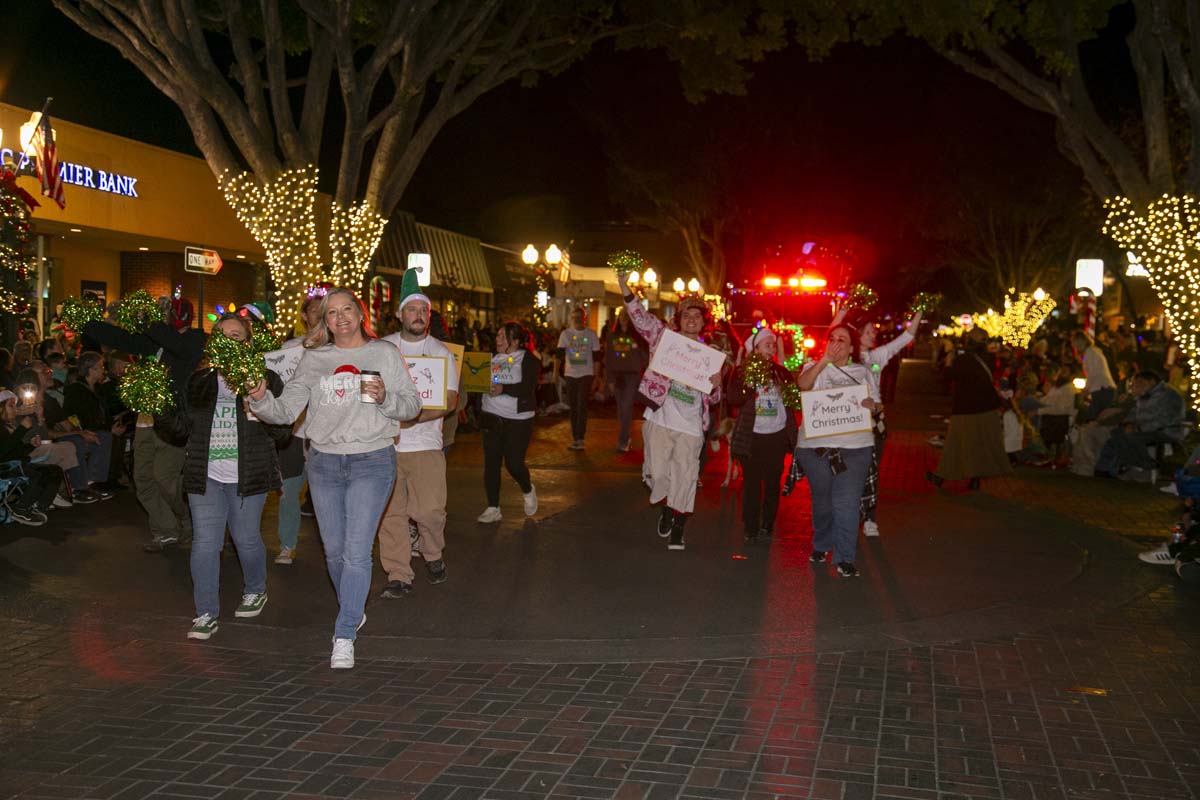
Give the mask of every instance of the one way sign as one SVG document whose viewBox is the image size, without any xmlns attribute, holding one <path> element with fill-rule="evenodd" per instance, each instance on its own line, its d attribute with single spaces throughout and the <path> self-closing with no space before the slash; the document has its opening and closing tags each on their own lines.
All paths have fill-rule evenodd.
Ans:
<svg viewBox="0 0 1200 800">
<path fill-rule="evenodd" d="M 223 267 L 223 262 L 218 252 L 214 250 L 190 246 L 185 248 L 185 272 L 213 276 L 217 275 Z"/>
</svg>

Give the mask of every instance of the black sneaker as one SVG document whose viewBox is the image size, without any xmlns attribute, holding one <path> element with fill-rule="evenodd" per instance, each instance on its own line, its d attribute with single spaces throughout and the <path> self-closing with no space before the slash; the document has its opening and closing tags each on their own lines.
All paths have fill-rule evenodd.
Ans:
<svg viewBox="0 0 1200 800">
<path fill-rule="evenodd" d="M 824 551 L 814 550 L 810 557 L 810 563 L 817 564 L 824 563 L 828 552 Z"/>
<path fill-rule="evenodd" d="M 669 532 L 669 537 L 668 550 L 685 550 L 684 533 L 683 528 L 680 524 L 679 526 L 673 526 Z"/>
<path fill-rule="evenodd" d="M 444 562 L 441 558 L 430 562 L 426 562 L 426 568 L 429 575 L 430 584 L 439 584 L 447 581 L 447 574 Z"/>
<path fill-rule="evenodd" d="M 300 512 L 303 517 L 315 517 L 315 511 L 313 507 L 311 496 L 308 496 L 300 506 Z"/>
<path fill-rule="evenodd" d="M 859 573 L 855 565 L 849 562 L 842 562 L 837 565 L 837 571 L 838 575 L 844 578 L 858 577 Z"/>
<path fill-rule="evenodd" d="M 114 496 L 112 492 L 104 488 L 102 483 L 94 483 L 88 486 L 88 490 L 92 492 L 101 501 L 110 499 Z"/>
<path fill-rule="evenodd" d="M 758 539 L 759 532 L 753 529 L 746 532 L 744 542 L 748 545 L 752 545 L 756 543 Z"/>
<path fill-rule="evenodd" d="M 410 519 L 408 523 L 410 538 L 410 553 L 412 557 L 420 557 L 419 542 L 420 537 L 419 530 L 417 523 Z"/>
<path fill-rule="evenodd" d="M 400 581 L 388 581 L 381 594 L 381 598 L 388 599 L 401 599 L 411 593 L 412 589 L 411 583 Z"/>
<path fill-rule="evenodd" d="M 674 513 L 670 507 L 664 505 L 660 515 L 660 519 L 657 526 L 657 532 L 659 537 L 666 537 L 671 535 L 672 529 L 674 522 Z"/>
<path fill-rule="evenodd" d="M 174 546 L 179 543 L 179 538 L 172 536 L 165 537 L 155 537 L 149 542 L 144 545 L 143 550 L 147 553 L 161 553 Z"/>
<path fill-rule="evenodd" d="M 16 522 L 23 525 L 35 527 L 44 525 L 47 520 L 46 515 L 35 508 L 24 509 L 10 508 L 9 511 L 11 519 Z"/>
<path fill-rule="evenodd" d="M 75 504 L 90 504 L 98 502 L 102 499 L 98 494 L 88 489 L 82 489 L 73 491 L 72 499 Z"/>
<path fill-rule="evenodd" d="M 757 535 L 761 539 L 771 539 L 773 536 L 773 526 L 765 526 L 760 528 Z"/>
</svg>

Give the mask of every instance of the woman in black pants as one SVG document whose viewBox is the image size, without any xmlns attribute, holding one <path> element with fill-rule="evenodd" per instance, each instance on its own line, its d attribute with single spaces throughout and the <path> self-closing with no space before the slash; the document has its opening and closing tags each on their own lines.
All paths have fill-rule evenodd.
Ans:
<svg viewBox="0 0 1200 800">
<path fill-rule="evenodd" d="M 492 358 L 492 383 L 489 393 L 483 397 L 480 425 L 483 431 L 484 461 L 484 480 L 488 506 L 478 518 L 478 522 L 489 523 L 499 522 L 502 518 L 499 502 L 500 494 L 500 470 L 502 461 L 523 492 L 525 514 L 532 517 L 538 508 L 537 495 L 525 463 L 526 451 L 531 438 L 533 419 L 536 409 L 536 392 L 540 363 L 530 348 L 530 333 L 514 320 L 503 324 L 497 332 L 495 343 L 496 354 Z"/>
<path fill-rule="evenodd" d="M 775 334 L 766 327 L 755 330 L 745 341 L 747 356 L 756 355 L 770 361 L 771 383 L 758 386 L 746 386 L 745 361 L 733 373 L 727 395 L 730 406 L 739 409 L 731 437 L 731 452 L 743 464 L 743 519 L 746 544 L 771 536 L 779 502 L 780 485 L 785 457 L 795 447 L 798 431 L 794 415 L 783 403 L 782 387 L 793 382 L 791 374 L 775 360 L 777 341 Z"/>
</svg>

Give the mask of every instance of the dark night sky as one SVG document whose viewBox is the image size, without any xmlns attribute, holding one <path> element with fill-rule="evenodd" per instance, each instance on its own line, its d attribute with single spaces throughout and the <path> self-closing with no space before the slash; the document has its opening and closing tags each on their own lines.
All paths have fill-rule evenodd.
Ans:
<svg viewBox="0 0 1200 800">
<path fill-rule="evenodd" d="M 716 99 L 700 109 L 684 108 L 673 67 L 656 54 L 599 52 L 560 76 L 543 79 L 535 89 L 501 86 L 443 129 L 411 185 L 402 206 L 424 221 L 496 240 L 525 240 L 620 220 L 626 211 L 610 197 L 603 140 L 587 114 L 609 115 L 625 122 L 641 146 L 670 155 L 674 142 L 661 136 L 656 115 L 683 113 L 720 128 L 732 120 L 741 148 L 739 202 L 750 209 L 755 220 L 751 255 L 773 242 L 833 236 L 858 236 L 887 268 L 923 258 L 953 190 L 987 192 L 998 182 L 1056 180 L 1079 184 L 1079 174 L 1054 150 L 1052 122 L 948 64 L 919 43 L 899 39 L 877 48 L 845 47 L 816 65 L 794 50 L 776 54 L 757 67 L 746 97 Z M 195 154 L 196 149 L 178 111 L 113 50 L 76 29 L 43 0 L 7 10 L 11 31 L 36 31 L 36 35 L 9 36 L 10 47 L 0 57 L 0 99 L 35 108 L 48 93 L 56 97 L 52 114 L 128 137 Z"/>
</svg>

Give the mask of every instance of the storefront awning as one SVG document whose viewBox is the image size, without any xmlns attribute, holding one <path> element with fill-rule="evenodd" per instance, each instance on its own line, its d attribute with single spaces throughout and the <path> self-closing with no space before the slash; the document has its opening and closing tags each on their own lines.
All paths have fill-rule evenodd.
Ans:
<svg viewBox="0 0 1200 800">
<path fill-rule="evenodd" d="M 474 292 L 493 293 L 493 287 L 484 258 L 480 241 L 475 238 L 416 222 L 412 215 L 400 212 L 393 216 L 387 227 L 373 262 L 375 271 L 382 274 L 402 275 L 407 267 L 409 253 L 428 253 L 431 257 L 432 270 L 431 281 L 433 286 L 463 289 Z"/>
</svg>

